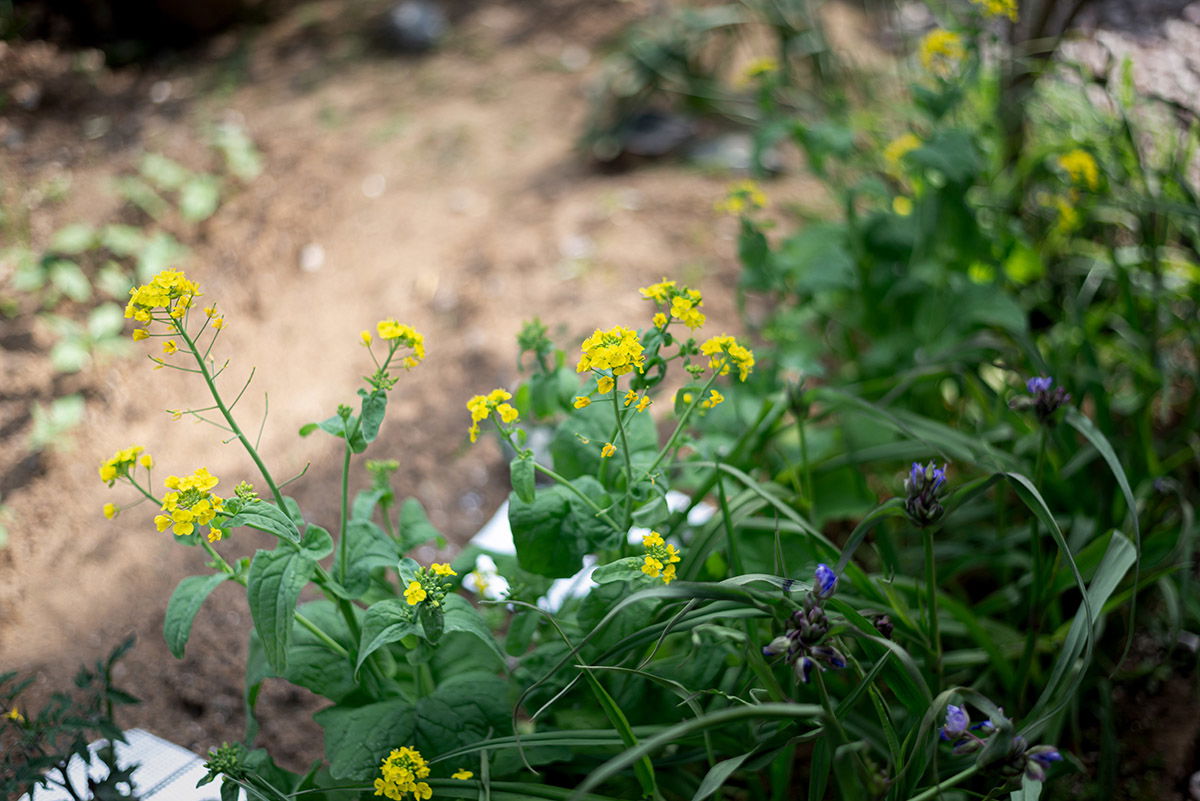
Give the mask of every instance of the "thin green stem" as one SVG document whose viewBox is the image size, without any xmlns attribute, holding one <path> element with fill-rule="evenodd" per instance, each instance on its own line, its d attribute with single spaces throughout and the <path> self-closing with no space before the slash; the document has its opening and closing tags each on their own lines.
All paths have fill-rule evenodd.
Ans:
<svg viewBox="0 0 1200 801">
<path fill-rule="evenodd" d="M 625 468 L 626 488 L 625 486 L 624 518 L 626 522 L 631 521 L 633 481 L 633 474 L 631 456 L 618 398 L 618 385 L 614 378 L 614 385 L 611 393 L 615 420 L 621 445 L 622 456 Z"/>
<path fill-rule="evenodd" d="M 608 512 L 600 507 L 590 498 L 567 479 L 553 470 L 533 460 L 533 467 L 543 474 L 562 485 L 578 497 L 597 513 L 597 517 L 607 523 L 616 531 L 623 531 L 622 527 L 612 519 Z"/>
<path fill-rule="evenodd" d="M 978 772 L 980 768 L 979 764 L 974 764 L 961 772 L 911 797 L 906 801 L 927 801 L 941 794 L 943 790 L 948 789 L 958 784 Z"/>
<path fill-rule="evenodd" d="M 340 583 L 345 584 L 348 558 L 348 545 L 347 530 L 349 511 L 348 494 L 349 473 L 352 451 L 347 439 L 345 446 L 341 477 L 340 512 L 339 535 L 338 579 Z"/>
<path fill-rule="evenodd" d="M 943 671 L 942 648 L 937 602 L 937 589 L 936 562 L 934 554 L 934 532 L 932 527 L 924 527 L 922 531 L 923 538 L 926 581 L 926 599 L 928 619 L 928 632 L 934 659 L 934 669 L 939 689 L 942 685 L 942 675 Z"/>
<path fill-rule="evenodd" d="M 660 450 L 652 464 L 646 470 L 644 475 L 651 475 L 673 449 L 677 440 L 681 434 L 691 414 L 700 404 L 716 379 L 722 374 L 722 370 L 730 363 L 728 355 L 721 366 L 714 370 L 713 374 L 683 413 L 664 447 Z"/>
</svg>

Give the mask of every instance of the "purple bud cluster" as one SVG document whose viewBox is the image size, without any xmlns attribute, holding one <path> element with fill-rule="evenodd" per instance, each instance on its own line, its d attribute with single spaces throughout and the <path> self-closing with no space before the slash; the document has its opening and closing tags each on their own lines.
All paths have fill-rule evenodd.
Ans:
<svg viewBox="0 0 1200 801">
<path fill-rule="evenodd" d="M 997 766 L 1004 775 L 1014 777 L 1023 774 L 1032 781 L 1045 781 L 1050 764 L 1062 760 L 1062 756 L 1054 746 L 1048 745 L 1029 746 L 1023 737 L 1014 735 L 1006 753 Z M 952 742 L 954 754 L 967 754 L 982 750 L 987 744 L 987 738 L 997 731 L 997 726 L 989 719 L 972 726 L 966 709 L 949 703 L 946 708 L 945 722 L 939 731 L 940 740 Z"/>
<path fill-rule="evenodd" d="M 785 661 L 792 665 L 799 680 L 808 684 L 814 669 L 838 669 L 846 667 L 846 659 L 838 649 L 824 642 L 830 628 L 823 604 L 836 592 L 838 577 L 831 568 L 824 564 L 819 564 L 816 568 L 812 590 L 806 595 L 802 608 L 792 614 L 787 631 L 762 648 L 764 656 L 771 657 L 783 656 Z"/>
<path fill-rule="evenodd" d="M 1023 396 L 1015 398 L 1010 401 L 1010 408 L 1021 410 L 1033 409 L 1040 423 L 1047 425 L 1054 425 L 1055 421 L 1054 415 L 1056 411 L 1070 400 L 1071 396 L 1061 387 L 1053 388 L 1054 380 L 1052 376 L 1030 377 L 1025 385 L 1030 396 Z"/>
<path fill-rule="evenodd" d="M 945 511 L 940 501 L 949 492 L 946 483 L 946 463 L 939 469 L 933 461 L 924 466 L 914 462 L 904 483 L 904 488 L 906 493 L 905 508 L 907 515 L 913 524 L 922 528 L 931 525 L 941 518 Z"/>
</svg>

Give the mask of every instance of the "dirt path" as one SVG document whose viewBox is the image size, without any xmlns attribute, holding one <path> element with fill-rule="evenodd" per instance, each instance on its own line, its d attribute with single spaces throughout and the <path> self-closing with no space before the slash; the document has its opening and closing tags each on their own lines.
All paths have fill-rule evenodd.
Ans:
<svg viewBox="0 0 1200 801">
<path fill-rule="evenodd" d="M 114 203 L 105 183 L 145 151 L 159 151 L 187 163 L 202 122 L 236 117 L 263 151 L 267 170 L 204 225 L 186 268 L 229 316 L 220 352 L 232 360 L 227 388 L 257 368 L 252 389 L 237 411 L 255 429 L 268 392 L 271 410 L 261 450 L 279 477 L 315 466 L 292 488 L 311 519 L 327 524 L 335 520 L 337 447 L 330 438 L 298 439 L 296 429 L 350 399 L 368 364 L 356 334 L 382 317 L 395 316 L 425 333 L 430 356 L 397 390 L 382 437 L 367 455 L 400 460 L 399 491 L 422 499 L 435 523 L 458 543 L 475 531 L 506 493 L 496 444 L 465 445 L 466 397 L 515 380 L 515 333 L 523 319 L 538 315 L 574 342 L 598 326 L 636 324 L 648 314 L 634 289 L 667 273 L 704 289 L 713 329 L 733 327 L 734 223 L 712 212 L 731 179 L 664 166 L 617 177 L 599 177 L 582 167 L 573 147 L 586 111 L 584 76 L 560 65 L 565 46 L 594 48 L 639 9 L 628 3 L 485 3 L 458 18 L 455 35 L 441 52 L 416 61 L 365 52 L 342 2 L 304 5 L 242 47 L 228 39 L 212 45 L 222 65 L 104 77 L 99 94 L 49 94 L 50 111 L 23 132 L 23 146 L 4 157 L 1 176 L 31 185 L 53 169 L 71 173 L 72 195 L 52 220 L 32 220 L 36 237 L 71 219 L 102 222 Z M 256 475 L 236 445 L 220 446 L 220 431 L 163 413 L 164 409 L 204 403 L 198 383 L 135 359 L 110 364 L 65 382 L 48 380 L 40 331 L 31 330 L 32 348 L 5 351 L 1 372 L 10 385 L 89 389 L 88 412 L 71 451 L 47 455 L 15 472 L 20 484 L 8 496 L 11 540 L 0 552 L 0 669 L 37 669 L 41 688 L 65 684 L 80 660 L 96 658 L 132 630 L 140 642 L 123 667 L 122 683 L 146 701 L 122 719 L 197 750 L 241 736 L 241 678 L 250 615 L 235 586 L 220 587 L 200 615 L 185 660 L 170 657 L 160 635 L 165 600 L 180 577 L 204 571 L 202 555 L 155 534 L 148 506 L 128 510 L 112 523 L 101 518 L 102 503 L 132 501 L 99 485 L 95 466 L 119 448 L 139 442 L 154 454 L 160 476 L 207 465 L 227 488 Z M 309 717 L 315 700 L 280 684 L 263 693 L 264 741 L 292 768 L 320 755 L 320 734 Z M 78 122 L 95 113 L 111 117 L 111 133 L 94 142 L 79 139 Z M 246 534 L 220 547 L 234 557 L 265 544 Z M 301 270 L 299 254 L 309 244 L 325 255 L 318 270 Z M 154 105 L 148 89 L 162 79 L 173 86 L 173 100 Z M 17 422 L 8 441 L 20 444 L 28 431 Z M 774 192 L 783 199 L 803 185 L 786 183 Z"/>
</svg>

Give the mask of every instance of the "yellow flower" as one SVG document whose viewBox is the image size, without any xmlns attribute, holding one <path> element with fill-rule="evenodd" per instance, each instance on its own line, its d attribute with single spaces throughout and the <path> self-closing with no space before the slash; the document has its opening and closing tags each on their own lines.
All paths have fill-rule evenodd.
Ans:
<svg viewBox="0 0 1200 801">
<path fill-rule="evenodd" d="M 767 204 L 767 198 L 755 181 L 746 180 L 738 183 L 731 187 L 724 199 L 715 204 L 715 210 L 721 213 L 740 215 L 750 211 L 761 209 Z"/>
<path fill-rule="evenodd" d="M 729 335 L 719 335 L 711 338 L 701 345 L 701 353 L 710 357 L 709 367 L 714 370 L 719 369 L 721 375 L 728 374 L 731 363 L 738 368 L 740 381 L 745 381 L 755 363 L 753 352 L 738 343 L 735 338 Z"/>
<path fill-rule="evenodd" d="M 374 780 L 375 795 L 381 795 L 394 801 L 406 801 L 407 794 L 411 793 L 415 801 L 423 801 L 432 797 L 432 790 L 427 783 L 419 780 L 429 777 L 430 771 L 427 763 L 416 749 L 403 747 L 392 751 L 382 761 L 380 767 L 380 776 Z"/>
<path fill-rule="evenodd" d="M 130 470 L 144 451 L 143 447 L 134 445 L 118 451 L 114 456 L 99 466 L 99 474 L 102 481 L 110 485 L 119 477 L 128 476 Z M 149 458 L 148 454 L 143 457 L 143 461 Z"/>
<path fill-rule="evenodd" d="M 922 141 L 914 134 L 910 132 L 900 136 L 890 142 L 884 149 L 882 153 L 884 160 L 892 172 L 900 172 L 902 159 L 909 153 L 923 145 Z"/>
<path fill-rule="evenodd" d="M 755 60 L 748 64 L 743 72 L 744 80 L 748 81 L 755 78 L 773 73 L 779 71 L 779 64 L 775 59 L 768 57 L 764 57 Z"/>
<path fill-rule="evenodd" d="M 645 359 L 643 347 L 635 331 L 617 325 L 608 331 L 597 330 L 581 344 L 582 356 L 577 366 L 577 372 L 584 372 L 588 370 L 611 370 L 614 376 L 619 376 L 636 370 L 642 372 Z"/>
<path fill-rule="evenodd" d="M 624 406 L 627 407 L 631 405 L 637 398 L 638 394 L 635 390 L 629 389 L 624 397 Z"/>
<path fill-rule="evenodd" d="M 401 360 L 400 365 L 406 369 L 411 369 L 419 364 L 426 356 L 424 336 L 408 325 L 399 323 L 393 317 L 377 323 L 377 334 L 384 340 L 397 342 L 393 347 L 407 346 L 412 349 L 412 353 Z"/>
<path fill-rule="evenodd" d="M 131 318 L 140 323 L 149 323 L 155 319 L 154 314 L 161 309 L 171 317 L 179 320 L 191 305 L 195 297 L 200 295 L 198 284 L 188 280 L 182 271 L 172 270 L 162 270 L 148 283 L 130 290 L 130 298 L 125 310 L 125 318 Z"/>
<path fill-rule="evenodd" d="M 515 422 L 519 416 L 517 409 L 504 401 L 511 399 L 512 394 L 498 387 L 486 396 L 482 395 L 473 396 L 466 405 L 471 417 L 471 425 L 469 429 L 470 442 L 474 443 L 477 439 L 479 432 L 479 423 L 487 419 L 495 411 L 505 424 Z"/>
<path fill-rule="evenodd" d="M 612 456 L 616 453 L 617 449 L 612 443 L 605 443 L 601 450 L 601 458 L 607 458 Z"/>
<path fill-rule="evenodd" d="M 612 391 L 615 385 L 615 380 L 609 376 L 602 376 L 598 379 L 597 386 L 597 391 L 602 394 L 606 394 Z"/>
<path fill-rule="evenodd" d="M 960 34 L 940 28 L 928 33 L 920 42 L 918 52 L 920 62 L 924 68 L 932 74 L 943 79 L 950 77 L 956 71 L 966 56 L 966 51 Z"/>
<path fill-rule="evenodd" d="M 24 723 L 26 719 L 20 712 L 18 708 L 14 705 L 9 712 L 4 715 L 5 718 L 15 721 L 19 723 Z"/>
<path fill-rule="evenodd" d="M 458 575 L 451 567 L 449 563 L 432 563 L 430 567 L 433 573 L 439 576 L 456 576 Z"/>
<path fill-rule="evenodd" d="M 156 516 L 155 523 L 160 532 L 171 526 L 175 536 L 186 536 L 195 532 L 197 526 L 207 526 L 223 508 L 223 499 L 209 492 L 220 480 L 202 466 L 187 477 L 169 476 L 164 481 L 165 486 L 172 491 L 165 495 L 161 507 L 164 514 Z"/>
<path fill-rule="evenodd" d="M 105 518 L 110 520 L 115 518 L 119 512 L 119 508 L 111 503 L 105 503 L 103 506 L 103 513 Z"/>
<path fill-rule="evenodd" d="M 718 405 L 725 399 L 716 389 L 710 389 L 710 396 L 699 404 L 704 408 L 710 409 Z"/>
<path fill-rule="evenodd" d="M 211 543 L 219 541 L 223 538 L 224 532 L 222 529 L 216 528 L 210 528 L 208 536 L 208 541 Z"/>
<path fill-rule="evenodd" d="M 913 210 L 913 201 L 909 198 L 905 196 L 896 196 L 892 202 L 892 210 L 898 215 L 904 217 L 909 216 Z"/>
<path fill-rule="evenodd" d="M 1074 184 L 1084 185 L 1089 189 L 1095 191 L 1099 186 L 1099 168 L 1093 156 L 1087 151 L 1080 149 L 1074 149 L 1058 157 L 1057 162 L 1060 168 L 1066 172 Z"/>
<path fill-rule="evenodd" d="M 418 581 L 411 581 L 404 592 L 404 596 L 409 605 L 415 605 L 426 599 L 427 593 Z"/>
<path fill-rule="evenodd" d="M 579 409 L 585 408 L 590 405 L 591 401 L 589 397 L 585 396 L 576 396 L 574 402 L 574 408 Z"/>
<path fill-rule="evenodd" d="M 667 324 L 668 318 L 661 312 L 657 312 L 652 318 L 653 325 L 658 328 L 664 328 Z"/>
<path fill-rule="evenodd" d="M 172 355 L 176 353 L 178 349 L 176 344 L 173 340 L 169 340 L 164 341 L 162 349 L 167 355 Z"/>
<path fill-rule="evenodd" d="M 225 326 L 225 319 L 222 315 L 222 317 L 217 317 L 212 319 L 211 324 L 212 327 L 217 330 L 222 330 Z"/>
<path fill-rule="evenodd" d="M 643 412 L 652 402 L 648 395 L 644 395 L 638 402 L 636 406 L 636 412 Z"/>
<path fill-rule="evenodd" d="M 140 341 L 145 339 L 149 337 L 149 333 L 144 329 L 135 329 L 132 333 L 132 339 L 135 341 Z"/>
<path fill-rule="evenodd" d="M 706 320 L 705 315 L 698 310 L 699 302 L 694 302 L 691 298 L 679 295 L 673 298 L 671 306 L 671 316 L 678 319 L 691 329 L 694 330 L 703 326 Z"/>
<path fill-rule="evenodd" d="M 471 779 L 474 775 L 472 771 L 464 769 L 460 769 L 452 774 L 451 778 L 465 781 Z"/>
<path fill-rule="evenodd" d="M 208 306 L 204 308 L 204 312 L 207 318 L 211 318 L 215 316 L 216 312 L 216 308 L 215 303 L 214 305 Z"/>
<path fill-rule="evenodd" d="M 656 304 L 664 304 L 669 302 L 669 293 L 676 286 L 676 281 L 669 281 L 664 278 L 661 282 L 639 289 L 640 294 L 645 298 L 653 300 Z"/>
<path fill-rule="evenodd" d="M 372 342 L 372 336 L 368 330 L 362 330 L 360 333 L 360 338 L 363 344 L 364 345 L 369 347 Z"/>
<path fill-rule="evenodd" d="M 971 0 L 972 3 L 982 7 L 985 15 L 991 17 L 1007 17 L 1011 22 L 1018 22 L 1018 9 L 1017 0 Z"/>
<path fill-rule="evenodd" d="M 659 533 L 652 531 L 649 535 L 643 536 L 643 546 L 646 551 L 641 569 L 643 573 L 652 578 L 661 578 L 666 585 L 676 578 L 676 571 L 675 564 L 680 562 L 680 555 L 674 545 L 666 544 Z"/>
</svg>

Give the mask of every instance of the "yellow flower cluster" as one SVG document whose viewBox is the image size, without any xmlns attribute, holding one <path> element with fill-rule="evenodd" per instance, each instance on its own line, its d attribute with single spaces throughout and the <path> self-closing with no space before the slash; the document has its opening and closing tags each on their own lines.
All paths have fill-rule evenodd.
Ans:
<svg viewBox="0 0 1200 801">
<path fill-rule="evenodd" d="M 135 445 L 116 452 L 113 457 L 101 464 L 98 469 L 101 481 L 111 486 L 118 477 L 129 475 L 129 471 L 137 462 L 149 470 L 153 465 L 153 459 L 149 453 L 145 453 L 143 447 Z"/>
<path fill-rule="evenodd" d="M 738 367 L 740 381 L 745 381 L 755 363 L 753 352 L 738 343 L 734 337 L 729 335 L 721 335 L 712 337 L 701 345 L 700 349 L 702 354 L 710 357 L 709 368 L 715 370 L 719 369 L 722 376 L 728 374 L 731 365 Z"/>
<path fill-rule="evenodd" d="M 24 723 L 26 719 L 16 706 L 14 705 L 9 712 L 4 715 L 4 718 L 20 723 Z"/>
<path fill-rule="evenodd" d="M 663 328 L 667 325 L 670 319 L 677 319 L 692 330 L 702 327 L 706 320 L 705 315 L 698 308 L 703 305 L 702 296 L 699 291 L 685 287 L 677 287 L 676 282 L 664 280 L 660 282 L 640 289 L 642 296 L 653 301 L 657 306 L 668 309 L 669 315 L 660 311 L 654 315 L 653 322 L 656 327 Z"/>
<path fill-rule="evenodd" d="M 900 136 L 890 142 L 884 149 L 882 153 L 884 160 L 891 172 L 896 173 L 901 172 L 901 163 L 904 156 L 922 146 L 922 140 L 911 132 Z"/>
<path fill-rule="evenodd" d="M 125 310 L 125 317 L 148 325 L 152 320 L 153 312 L 159 309 L 167 311 L 170 316 L 177 319 L 182 317 L 192 303 L 194 298 L 200 294 L 198 283 L 188 280 L 182 271 L 174 270 L 162 270 L 149 283 L 130 290 L 131 297 Z M 140 337 L 135 333 L 135 339 L 143 339 L 148 335 L 143 331 Z"/>
<path fill-rule="evenodd" d="M 710 396 L 699 404 L 702 408 L 709 409 L 713 408 L 724 401 L 724 396 L 715 389 L 710 389 Z"/>
<path fill-rule="evenodd" d="M 377 323 L 377 332 L 381 339 L 396 343 L 391 347 L 407 346 L 412 349 L 412 354 L 402 359 L 400 365 L 406 369 L 410 369 L 418 365 L 425 357 L 424 336 L 408 325 L 400 323 L 392 318 Z M 370 332 L 363 331 L 361 336 L 365 344 L 370 345 Z"/>
<path fill-rule="evenodd" d="M 941 78 L 947 78 L 955 72 L 966 56 L 966 52 L 961 35 L 951 31 L 939 28 L 928 33 L 921 41 L 918 48 L 918 56 L 921 64 L 929 72 Z"/>
<path fill-rule="evenodd" d="M 611 370 L 614 376 L 619 376 L 636 370 L 641 373 L 645 361 L 644 350 L 636 331 L 617 326 L 607 331 L 597 330 L 581 344 L 582 356 L 577 366 L 577 373 L 589 370 Z"/>
<path fill-rule="evenodd" d="M 1018 7 L 1017 0 L 971 0 L 973 4 L 981 6 L 984 14 L 990 17 L 999 17 L 1003 16 L 1014 22 L 1018 22 Z"/>
<path fill-rule="evenodd" d="M 617 448 L 610 442 L 606 442 L 601 449 L 601 458 L 608 458 L 612 456 L 617 452 Z"/>
<path fill-rule="evenodd" d="M 1100 178 L 1098 165 L 1093 156 L 1087 151 L 1080 149 L 1074 149 L 1058 157 L 1057 162 L 1059 167 L 1067 173 L 1073 183 L 1084 186 L 1093 191 L 1099 187 Z"/>
<path fill-rule="evenodd" d="M 414 606 L 429 598 L 434 607 L 440 606 L 441 601 L 450 589 L 450 585 L 441 581 L 441 578 L 458 575 L 452 568 L 449 563 L 432 563 L 428 569 L 422 568 L 417 571 L 417 576 L 415 580 L 410 581 L 403 594 L 409 605 Z"/>
<path fill-rule="evenodd" d="M 641 571 L 652 578 L 661 578 L 664 584 L 668 584 L 676 578 L 676 571 L 675 564 L 680 562 L 680 555 L 674 545 L 666 544 L 659 533 L 652 531 L 649 535 L 643 536 L 643 545 L 646 550 Z"/>
<path fill-rule="evenodd" d="M 381 761 L 380 776 L 374 780 L 375 796 L 383 796 L 394 801 L 405 801 L 409 792 L 416 801 L 421 801 L 432 798 L 432 791 L 428 783 L 419 780 L 429 777 L 430 770 L 426 762 L 415 748 L 403 747 L 392 751 Z"/>
<path fill-rule="evenodd" d="M 779 63 L 775 59 L 768 57 L 762 57 L 750 62 L 743 71 L 743 75 L 746 80 L 749 80 L 770 74 L 779 71 Z"/>
<path fill-rule="evenodd" d="M 635 408 L 637 412 L 643 412 L 652 402 L 648 395 L 641 395 L 639 399 L 639 393 L 631 389 L 624 395 L 624 406 L 628 407 L 636 402 Z"/>
<path fill-rule="evenodd" d="M 209 492 L 220 480 L 202 466 L 191 475 L 183 477 L 168 476 L 164 483 L 171 492 L 165 494 L 161 508 L 165 513 L 155 517 L 156 528 L 161 532 L 171 527 L 176 536 L 192 535 L 198 525 L 209 525 L 217 513 L 223 510 L 223 499 Z M 217 528 L 210 528 L 209 541 L 214 542 L 222 538 L 223 532 Z"/>
<path fill-rule="evenodd" d="M 506 402 L 512 398 L 512 394 L 498 387 L 487 395 L 476 395 L 469 400 L 466 405 L 471 417 L 471 425 L 469 430 L 470 442 L 476 442 L 479 432 L 479 423 L 487 419 L 494 412 L 498 415 L 503 423 L 508 424 L 517 420 L 518 416 L 517 409 Z"/>
<path fill-rule="evenodd" d="M 720 213 L 739 215 L 763 208 L 767 202 L 767 198 L 755 181 L 746 180 L 736 184 L 730 188 L 725 198 L 715 204 L 715 210 Z"/>
</svg>

